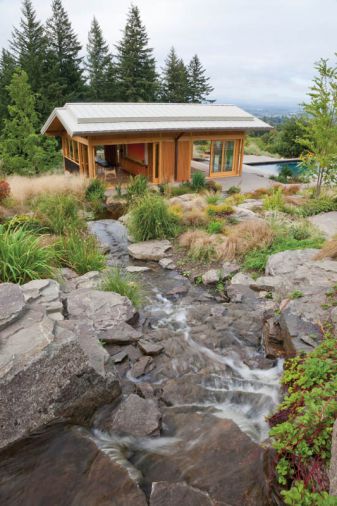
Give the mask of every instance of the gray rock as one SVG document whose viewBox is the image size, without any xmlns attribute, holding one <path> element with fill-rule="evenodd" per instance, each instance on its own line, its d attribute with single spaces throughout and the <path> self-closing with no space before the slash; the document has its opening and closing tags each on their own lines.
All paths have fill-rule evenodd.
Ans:
<svg viewBox="0 0 337 506">
<path fill-rule="evenodd" d="M 258 219 L 258 217 L 256 213 L 251 210 L 242 208 L 238 206 L 233 206 L 234 213 L 231 215 L 241 221 L 254 220 Z"/>
<path fill-rule="evenodd" d="M 123 350 L 118 353 L 112 356 L 113 361 L 114 361 L 115 364 L 123 362 L 128 356 L 128 353 L 125 351 Z"/>
<path fill-rule="evenodd" d="M 75 285 L 76 289 L 94 289 L 98 288 L 101 283 L 103 278 L 103 274 L 101 272 L 97 271 L 90 271 L 83 275 L 78 277 L 75 281 Z"/>
<path fill-rule="evenodd" d="M 271 255 L 268 260 L 266 265 L 265 274 L 271 276 L 289 274 L 296 275 L 296 270 L 301 267 L 308 265 L 308 263 L 312 261 L 314 257 L 318 252 L 320 250 L 314 249 L 305 249 L 303 250 L 297 250 L 285 251 Z"/>
<path fill-rule="evenodd" d="M 116 293 L 87 289 L 80 289 L 72 292 L 68 295 L 66 300 L 68 313 L 70 318 L 77 319 L 88 318 L 94 322 L 94 327 L 97 333 L 98 338 L 104 340 L 113 335 L 112 331 L 122 324 L 131 320 L 135 316 L 135 311 L 129 299 Z"/>
<path fill-rule="evenodd" d="M 122 322 L 118 325 L 109 330 L 103 330 L 101 334 L 101 338 L 105 343 L 110 344 L 118 344 L 125 345 L 134 343 L 138 341 L 142 337 L 142 333 L 136 330 L 132 327 L 126 323 Z"/>
<path fill-rule="evenodd" d="M 174 506 L 172 505 L 180 506 L 213 506 L 214 504 L 206 493 L 191 487 L 184 483 L 154 482 L 152 485 L 150 500 L 150 506 Z"/>
<path fill-rule="evenodd" d="M 148 356 L 142 356 L 135 362 L 131 370 L 131 374 L 134 378 L 138 378 L 148 373 L 152 370 L 154 369 L 155 365 L 154 366 L 152 357 Z"/>
<path fill-rule="evenodd" d="M 128 247 L 128 251 L 130 256 L 139 260 L 149 260 L 158 261 L 163 258 L 167 256 L 167 252 L 171 249 L 171 245 L 170 241 L 166 240 L 150 240 L 152 241 L 147 241 L 131 244 Z"/>
<path fill-rule="evenodd" d="M 227 262 L 224 262 L 222 266 L 222 279 L 226 280 L 234 275 L 239 272 L 240 268 L 241 267 L 237 264 L 233 262 Z"/>
<path fill-rule="evenodd" d="M 254 281 L 252 277 L 248 275 L 241 272 L 236 273 L 231 279 L 231 285 L 237 284 L 250 286 Z"/>
<path fill-rule="evenodd" d="M 176 269 L 176 266 L 172 259 L 166 257 L 159 260 L 159 264 L 162 268 L 170 270 L 172 270 Z"/>
<path fill-rule="evenodd" d="M 9 283 L 2 283 L 0 286 L 0 330 L 16 320 L 21 317 L 25 310 L 25 300 L 24 295 L 20 286 L 15 284 Z"/>
<path fill-rule="evenodd" d="M 282 287 L 284 284 L 284 280 L 282 276 L 261 276 L 254 281 L 253 279 L 250 285 L 250 286 L 253 290 L 260 291 L 273 291 L 278 288 Z"/>
<path fill-rule="evenodd" d="M 145 272 L 150 270 L 150 268 L 145 266 L 129 266 L 127 267 L 126 268 L 126 272 L 133 273 L 138 273 Z"/>
<path fill-rule="evenodd" d="M 256 208 L 262 208 L 263 206 L 263 201 L 258 199 L 247 199 L 246 201 L 241 204 L 237 205 L 237 208 L 245 210 L 249 210 L 251 211 L 255 209 Z"/>
<path fill-rule="evenodd" d="M 38 303 L 45 307 L 47 313 L 53 320 L 63 320 L 63 306 L 61 299 L 60 285 L 57 281 L 50 279 L 41 279 L 37 280 L 33 280 L 21 286 L 26 302 L 32 304 Z"/>
<path fill-rule="evenodd" d="M 336 327 L 337 325 L 337 307 L 334 307 L 331 311 L 330 315 L 332 322 Z"/>
<path fill-rule="evenodd" d="M 326 237 L 330 239 L 337 234 L 337 211 L 333 211 L 331 212 L 321 213 L 317 215 L 309 217 L 308 220 L 322 232 Z"/>
<path fill-rule="evenodd" d="M 160 344 L 153 343 L 149 341 L 143 339 L 138 341 L 138 345 L 142 352 L 146 355 L 150 355 L 154 356 L 159 354 L 164 350 L 164 346 Z"/>
<path fill-rule="evenodd" d="M 49 318 L 43 305 L 28 306 L 26 312 L 18 319 L 12 322 L 0 332 L 1 353 L 0 358 L 0 401 L 1 405 L 0 422 L 1 427 L 0 446 L 4 447 L 40 427 L 61 418 L 68 419 L 77 424 L 85 423 L 96 407 L 103 403 L 110 402 L 119 395 L 120 389 L 109 356 L 91 333 L 90 322 L 83 319 L 79 322 L 58 322 Z"/>
<path fill-rule="evenodd" d="M 110 430 L 139 437 L 159 435 L 160 427 L 161 414 L 156 402 L 151 399 L 145 399 L 135 394 L 130 394 L 126 400 L 123 400 L 115 413 L 113 413 L 110 426 Z"/>
<path fill-rule="evenodd" d="M 69 268 L 61 268 L 60 271 L 61 277 L 65 280 L 70 280 L 79 277 L 77 273 L 73 270 Z"/>
<path fill-rule="evenodd" d="M 210 269 L 209 271 L 205 272 L 202 276 L 202 280 L 203 284 L 207 285 L 216 283 L 222 279 L 222 273 L 221 269 Z"/>
<path fill-rule="evenodd" d="M 136 393 L 141 397 L 145 398 L 145 399 L 154 397 L 154 391 L 153 386 L 149 383 L 139 383 L 135 385 Z"/>
</svg>

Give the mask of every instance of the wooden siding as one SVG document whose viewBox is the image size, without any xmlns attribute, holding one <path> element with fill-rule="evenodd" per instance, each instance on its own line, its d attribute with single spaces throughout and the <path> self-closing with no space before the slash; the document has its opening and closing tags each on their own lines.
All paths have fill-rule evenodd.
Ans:
<svg viewBox="0 0 337 506">
<path fill-rule="evenodd" d="M 165 183 L 174 181 L 175 156 L 175 145 L 173 141 L 165 141 L 161 143 L 161 157 L 160 178 L 160 182 Z"/>
<path fill-rule="evenodd" d="M 135 175 L 141 174 L 147 177 L 149 177 L 149 173 L 148 166 L 136 161 L 130 159 L 125 157 L 122 157 L 120 161 L 120 165 L 123 169 L 132 174 Z"/>
<path fill-rule="evenodd" d="M 182 141 L 180 139 L 178 142 L 178 152 L 177 175 L 177 181 L 180 182 L 186 181 L 190 179 L 191 173 L 192 146 L 192 142 L 189 140 Z"/>
</svg>

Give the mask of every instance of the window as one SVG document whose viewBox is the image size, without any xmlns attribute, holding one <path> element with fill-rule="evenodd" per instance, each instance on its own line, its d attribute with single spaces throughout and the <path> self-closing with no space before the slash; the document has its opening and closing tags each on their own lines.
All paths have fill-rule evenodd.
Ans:
<svg viewBox="0 0 337 506">
<path fill-rule="evenodd" d="M 212 141 L 210 172 L 211 174 L 228 173 L 233 171 L 234 153 L 234 145 L 235 141 Z"/>
</svg>

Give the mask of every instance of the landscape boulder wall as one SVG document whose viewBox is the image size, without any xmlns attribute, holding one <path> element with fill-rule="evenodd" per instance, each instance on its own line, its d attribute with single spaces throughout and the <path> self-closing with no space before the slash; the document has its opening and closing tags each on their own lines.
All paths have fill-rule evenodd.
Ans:
<svg viewBox="0 0 337 506">
<path fill-rule="evenodd" d="M 326 321 L 332 319 L 331 309 L 327 309 L 324 305 L 327 292 L 331 287 L 337 283 L 337 262 L 333 260 L 315 260 L 315 256 L 319 250 L 313 249 L 285 251 L 270 256 L 266 266 L 265 275 L 250 283 L 251 288 L 258 291 L 270 291 L 274 293 L 274 300 L 280 302 L 280 313 L 275 322 L 276 325 L 267 324 L 265 328 L 272 329 L 273 337 L 276 341 L 282 342 L 286 353 L 290 354 L 310 351 L 320 342 L 322 335 L 322 324 Z M 269 344 L 265 342 L 267 349 Z"/>
<path fill-rule="evenodd" d="M 84 312 L 81 319 L 58 321 L 51 318 L 48 314 L 48 310 L 36 296 L 37 302 L 25 302 L 24 291 L 17 285 L 6 283 L 0 285 L 0 344 L 1 348 L 0 361 L 0 425 L 1 429 L 0 448 L 5 446 L 52 422 L 66 419 L 74 423 L 83 424 L 87 422 L 95 409 L 102 404 L 110 402 L 120 395 L 120 387 L 110 357 L 98 341 L 93 323 Z M 128 307 L 125 314 L 130 314 Z"/>
</svg>

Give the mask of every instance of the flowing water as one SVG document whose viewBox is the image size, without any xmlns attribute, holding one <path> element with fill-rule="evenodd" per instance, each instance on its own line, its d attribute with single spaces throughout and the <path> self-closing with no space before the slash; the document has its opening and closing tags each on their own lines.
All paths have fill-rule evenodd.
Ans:
<svg viewBox="0 0 337 506">
<path fill-rule="evenodd" d="M 134 346 L 128 360 L 116 365 L 124 394 L 129 394 L 142 385 L 151 386 L 151 398 L 155 399 L 162 413 L 162 427 L 160 436 L 137 437 L 126 434 L 122 435 L 105 430 L 98 412 L 91 429 L 75 429 L 83 432 L 114 462 L 124 466 L 131 478 L 141 485 L 148 496 L 152 483 L 163 480 L 169 482 L 183 481 L 209 493 L 216 504 L 237 504 L 262 505 L 273 504 L 264 490 L 263 478 L 264 468 L 261 446 L 268 436 L 268 428 L 265 418 L 279 401 L 279 381 L 283 362 L 265 359 L 261 344 L 262 318 L 265 303 L 249 290 L 244 290 L 241 302 L 220 303 L 205 289 L 192 284 L 177 272 L 164 270 L 154 263 L 143 263 L 130 260 L 127 253 L 127 232 L 121 223 L 111 220 L 101 220 L 90 224 L 90 229 L 102 242 L 110 247 L 109 265 L 146 265 L 151 269 L 141 274 L 140 278 L 146 294 L 145 305 L 141 311 L 138 326 L 148 341 L 163 345 L 164 351 L 152 359 L 151 367 L 140 377 L 134 377 L 132 364 L 141 354 Z M 34 449 L 34 462 L 50 451 L 50 443 L 46 443 L 40 453 Z M 238 480 L 240 494 L 229 483 Z M 16 501 L 6 504 L 24 504 Z M 246 502 L 241 497 L 250 497 Z M 23 459 L 19 451 L 17 458 Z"/>
</svg>

